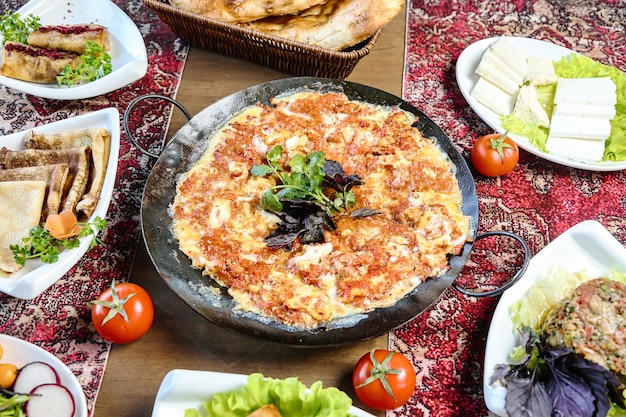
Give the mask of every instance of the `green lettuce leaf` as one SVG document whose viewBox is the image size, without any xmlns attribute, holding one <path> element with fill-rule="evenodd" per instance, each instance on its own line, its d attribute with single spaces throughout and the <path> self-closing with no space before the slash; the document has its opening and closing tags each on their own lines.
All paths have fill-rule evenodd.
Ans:
<svg viewBox="0 0 626 417">
<path fill-rule="evenodd" d="M 283 417 L 349 417 L 349 409 L 352 404 L 351 398 L 345 393 L 334 387 L 323 388 L 320 381 L 314 383 L 309 389 L 295 377 L 280 379 L 265 378 L 262 374 L 257 373 L 249 375 L 246 385 L 233 390 L 215 394 L 211 399 L 205 402 L 204 406 L 209 417 L 246 417 L 257 409 L 267 404 L 274 404 L 278 409 Z M 197 410 L 187 409 L 184 417 L 200 417 L 201 415 Z"/>
<path fill-rule="evenodd" d="M 604 161 L 621 161 L 626 160 L 626 74 L 615 67 L 602 64 L 592 59 L 577 53 L 573 53 L 562 58 L 554 63 L 555 72 L 558 77 L 565 78 L 585 78 L 610 77 L 614 82 L 617 88 L 616 116 L 611 122 L 611 133 L 605 144 Z M 511 133 L 526 136 L 533 145 L 542 151 L 547 153 L 546 142 L 548 134 L 548 129 L 535 125 L 530 125 L 511 115 L 500 117 L 502 127 Z M 537 88 L 539 102 L 543 105 L 550 116 L 554 105 L 553 101 L 556 84 Z"/>
</svg>

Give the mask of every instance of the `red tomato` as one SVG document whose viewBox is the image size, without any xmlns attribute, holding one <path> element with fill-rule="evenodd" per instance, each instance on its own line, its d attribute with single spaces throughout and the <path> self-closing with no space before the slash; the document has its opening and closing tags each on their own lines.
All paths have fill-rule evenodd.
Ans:
<svg viewBox="0 0 626 417">
<path fill-rule="evenodd" d="M 475 143 L 471 151 L 471 157 L 474 167 L 482 174 L 486 176 L 493 177 L 504 175 L 514 169 L 519 159 L 519 150 L 517 144 L 505 134 L 499 134 L 495 133 L 480 137 Z"/>
<path fill-rule="evenodd" d="M 100 294 L 97 300 L 92 301 L 92 320 L 97 331 L 102 337 L 111 342 L 124 344 L 132 342 L 142 337 L 150 328 L 154 319 L 154 307 L 151 297 L 142 287 L 132 283 L 122 283 L 115 285 L 114 281 L 111 287 Z"/>
<path fill-rule="evenodd" d="M 356 395 L 363 404 L 375 410 L 391 410 L 399 407 L 408 401 L 414 392 L 416 384 L 416 374 L 412 364 L 407 358 L 400 353 L 386 350 L 373 350 L 360 358 L 354 368 L 352 378 L 352 382 Z"/>
</svg>

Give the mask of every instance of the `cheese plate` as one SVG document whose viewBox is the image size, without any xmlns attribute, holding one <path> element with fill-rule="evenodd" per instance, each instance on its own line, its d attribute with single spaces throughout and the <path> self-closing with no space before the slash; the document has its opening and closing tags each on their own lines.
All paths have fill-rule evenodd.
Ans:
<svg viewBox="0 0 626 417">
<path fill-rule="evenodd" d="M 585 270 L 591 278 L 606 276 L 610 270 L 626 271 L 626 250 L 598 221 L 588 220 L 573 226 L 555 239 L 532 258 L 525 273 L 519 281 L 503 293 L 494 312 L 488 334 L 484 363 L 483 386 L 485 402 L 489 410 L 499 416 L 506 416 L 505 405 L 506 388 L 499 383 L 489 384 L 496 365 L 509 363 L 509 355 L 515 346 L 520 344 L 515 332 L 509 309 L 514 302 L 524 296 L 528 290 L 536 281 L 545 277 L 550 268 L 560 268 L 573 272 Z"/>
<path fill-rule="evenodd" d="M 11 274 L 0 271 L 0 292 L 22 299 L 31 299 L 39 295 L 52 285 L 77 263 L 80 258 L 88 251 L 93 236 L 81 238 L 80 247 L 70 250 L 65 250 L 60 253 L 58 261 L 50 264 L 44 263 L 37 259 L 29 259 L 23 268 Z M 99 200 L 90 219 L 91 222 L 96 216 L 105 219 L 112 196 L 116 175 L 120 142 L 120 134 L 119 111 L 114 108 L 108 108 L 40 126 L 32 129 L 37 133 L 61 133 L 84 129 L 104 127 L 111 133 L 111 143 L 107 169 Z M 24 141 L 27 131 L 23 131 L 0 137 L 0 147 L 5 147 L 13 150 L 25 148 Z"/>
<path fill-rule="evenodd" d="M 491 37 L 474 42 L 463 50 L 458 59 L 456 67 L 456 77 L 459 88 L 464 98 L 479 117 L 496 132 L 503 133 L 507 130 L 501 126 L 499 115 L 479 102 L 472 96 L 471 92 L 479 77 L 475 72 L 483 54 L 499 37 Z M 616 171 L 626 169 L 626 161 L 600 161 L 596 162 L 576 159 L 566 156 L 545 152 L 537 148 L 524 136 L 509 133 L 508 136 L 516 142 L 520 148 L 546 160 L 566 166 L 591 171 Z M 548 59 L 555 61 L 572 53 L 572 50 L 549 42 L 529 38 L 517 37 L 509 37 L 516 46 L 528 53 L 529 56 Z"/>
<path fill-rule="evenodd" d="M 143 38 L 136 25 L 119 7 L 109 0 L 99 0 L 72 2 L 65 0 L 32 0 L 16 11 L 23 17 L 30 15 L 39 16 L 41 25 L 63 25 L 87 23 L 97 23 L 107 27 L 110 35 L 112 64 L 113 70 L 110 74 L 94 81 L 69 87 L 60 87 L 55 84 L 41 84 L 14 79 L 0 75 L 0 84 L 36 96 L 50 99 L 69 100 L 90 98 L 111 92 L 143 77 L 147 71 L 147 53 Z"/>
</svg>

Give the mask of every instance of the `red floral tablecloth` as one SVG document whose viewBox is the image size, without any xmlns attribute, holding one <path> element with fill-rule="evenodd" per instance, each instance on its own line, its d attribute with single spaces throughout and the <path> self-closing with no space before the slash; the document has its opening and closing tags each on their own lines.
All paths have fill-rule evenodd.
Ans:
<svg viewBox="0 0 626 417">
<path fill-rule="evenodd" d="M 503 2 L 498 0 L 438 1 L 409 0 L 407 7 L 407 26 L 403 94 L 404 98 L 433 118 L 443 128 L 466 158 L 474 140 L 480 135 L 490 133 L 490 128 L 476 115 L 463 98 L 455 80 L 455 64 L 463 49 L 480 39 L 501 35 L 523 36 L 552 42 L 626 71 L 626 40 L 623 26 L 626 19 L 626 2 L 622 0 L 540 0 Z M 623 171 L 605 173 L 580 170 L 550 163 L 522 150 L 519 166 L 503 178 L 489 179 L 475 173 L 480 212 L 479 233 L 492 230 L 507 230 L 521 235 L 528 243 L 533 255 L 569 228 L 584 220 L 593 219 L 603 224 L 622 244 L 626 244 L 626 178 Z M 390 347 L 404 353 L 412 359 L 418 374 L 418 387 L 411 401 L 402 408 L 386 415 L 407 417 L 434 416 L 443 417 L 488 415 L 482 392 L 483 359 L 489 323 L 498 299 L 472 299 L 450 288 L 439 301 L 418 318 L 394 332 L 390 338 Z M 478 273 L 495 262 L 506 269 L 514 263 L 488 249 L 475 251 L 464 275 Z"/>
<path fill-rule="evenodd" d="M 140 237 L 139 213 L 142 192 L 150 167 L 150 160 L 131 145 L 122 129 L 121 143 L 115 188 L 107 216 L 108 225 L 102 237 L 104 245 L 89 252 L 63 278 L 36 299 L 24 301 L 0 293 L 0 332 L 29 341 L 51 352 L 67 364 L 77 377 L 85 392 L 90 413 L 92 413 L 111 345 L 98 336 L 91 323 L 89 302 L 113 280 L 128 280 Z M 116 107 L 121 115 L 132 100 L 144 94 L 157 93 L 170 97 L 175 95 L 187 55 L 188 49 L 155 14 L 139 0 L 115 0 L 116 4 L 131 17 L 144 37 L 149 61 L 147 74 L 141 79 L 123 88 L 105 95 L 84 100 L 64 101 L 41 99 L 0 85 L 0 136 L 107 107 Z M 142 119 L 133 121 L 132 126 L 145 126 L 136 131 L 136 135 L 157 140 L 165 135 L 169 121 L 171 106 L 163 102 L 147 102 L 140 112 L 133 112 L 133 116 Z M 16 10 L 26 1 L 0 0 L 0 10 Z"/>
</svg>

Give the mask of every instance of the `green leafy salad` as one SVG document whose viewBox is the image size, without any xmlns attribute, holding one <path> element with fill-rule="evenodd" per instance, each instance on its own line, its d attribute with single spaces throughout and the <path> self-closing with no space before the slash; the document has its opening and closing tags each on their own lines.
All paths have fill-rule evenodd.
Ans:
<svg viewBox="0 0 626 417">
<path fill-rule="evenodd" d="M 511 364 L 498 364 L 490 382 L 500 381 L 507 387 L 506 402 L 506 410 L 510 417 L 522 416 L 531 409 L 541 415 L 565 415 L 626 417 L 625 401 L 626 393 L 623 383 L 617 376 L 603 367 L 576 354 L 570 349 L 563 346 L 550 346 L 542 338 L 542 327 L 551 308 L 570 295 L 582 284 L 594 278 L 584 270 L 573 272 L 560 268 L 550 268 L 545 276 L 536 281 L 523 297 L 511 304 L 509 312 L 516 331 L 520 336 L 520 344 L 510 354 Z M 626 284 L 626 273 L 611 270 L 607 278 Z"/>
<path fill-rule="evenodd" d="M 557 76 L 563 78 L 587 78 L 610 77 L 616 85 L 617 99 L 615 116 L 611 122 L 611 133 L 606 142 L 602 161 L 626 161 L 626 74 L 615 67 L 602 64 L 592 59 L 576 53 L 562 57 L 559 61 L 554 62 L 554 68 Z M 502 126 L 509 132 L 527 137 L 532 144 L 543 152 L 547 152 L 546 145 L 549 129 L 544 127 L 527 123 L 512 115 L 507 115 L 500 118 Z M 556 84 L 536 87 L 538 99 L 548 114 L 552 114 Z"/>
<path fill-rule="evenodd" d="M 200 417 L 206 415 L 210 417 L 245 417 L 265 405 L 274 404 L 280 412 L 282 417 L 350 417 L 349 410 L 352 403 L 351 398 L 345 393 L 335 387 L 323 388 L 320 381 L 313 383 L 309 389 L 295 377 L 281 379 L 265 378 L 262 374 L 256 373 L 250 375 L 247 380 L 247 384 L 236 389 L 216 394 L 203 404 L 207 414 L 202 414 L 196 409 L 186 409 L 183 417 Z"/>
</svg>

